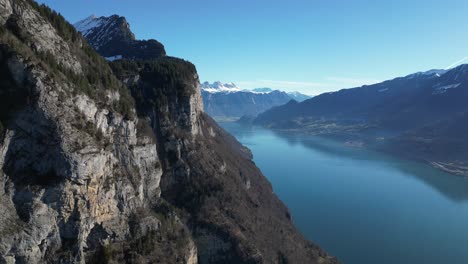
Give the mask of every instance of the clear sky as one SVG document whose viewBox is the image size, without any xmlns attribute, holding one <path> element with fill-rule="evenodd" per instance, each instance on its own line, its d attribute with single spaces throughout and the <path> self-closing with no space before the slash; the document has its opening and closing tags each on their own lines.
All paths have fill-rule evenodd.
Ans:
<svg viewBox="0 0 468 264">
<path fill-rule="evenodd" d="M 394 0 L 390 1 L 338 0 L 196 0 L 39 0 L 55 9 L 73 23 L 92 14 L 99 16 L 117 14 L 125 16 L 137 38 L 144 39 L 155 38 L 164 44 L 169 55 L 186 59 L 196 64 L 201 81 L 211 81 L 234 82 L 243 88 L 268 87 L 290 91 L 297 90 L 312 95 L 327 91 L 373 83 L 419 71 L 446 67 L 468 56 L 468 0 Z"/>
</svg>

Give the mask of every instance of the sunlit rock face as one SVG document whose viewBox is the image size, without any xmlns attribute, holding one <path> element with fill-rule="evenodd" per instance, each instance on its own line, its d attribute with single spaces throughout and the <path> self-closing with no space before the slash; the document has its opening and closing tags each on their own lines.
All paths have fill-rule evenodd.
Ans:
<svg viewBox="0 0 468 264">
<path fill-rule="evenodd" d="M 93 15 L 74 24 L 77 30 L 81 32 L 92 46 L 103 56 L 110 61 L 122 59 L 152 59 L 162 57 L 166 55 L 164 47 L 161 43 L 155 40 L 137 40 L 132 32 L 131 32 L 129 24 L 125 18 L 117 15 L 113 15 L 108 17 L 97 17 Z"/>
</svg>

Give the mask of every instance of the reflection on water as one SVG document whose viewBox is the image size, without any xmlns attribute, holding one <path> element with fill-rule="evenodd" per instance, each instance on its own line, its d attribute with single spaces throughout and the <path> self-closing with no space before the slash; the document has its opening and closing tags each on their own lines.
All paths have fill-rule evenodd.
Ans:
<svg viewBox="0 0 468 264">
<path fill-rule="evenodd" d="M 344 147 L 341 143 L 325 138 L 319 137 L 304 137 L 297 134 L 292 134 L 273 132 L 276 136 L 280 137 L 286 141 L 292 146 L 299 144 L 305 147 L 309 148 L 329 154 L 343 156 L 344 154 L 347 158 L 354 159 L 360 159 L 369 160 L 393 167 L 400 170 L 406 175 L 416 177 L 450 199 L 457 201 L 461 201 L 468 200 L 468 186 L 466 178 L 455 176 L 442 171 L 436 170 L 428 165 L 406 160 L 400 160 L 390 156 L 364 149 L 357 149 L 348 147 Z M 254 133 L 253 127 L 249 128 L 251 135 Z M 446 180 L 448 176 L 451 180 Z"/>
<path fill-rule="evenodd" d="M 364 149 L 346 147 L 342 144 L 331 140 L 312 136 L 278 133 L 260 128 L 245 127 L 232 123 L 223 123 L 222 126 L 253 151 L 255 161 L 272 183 L 275 191 L 291 210 L 296 224 L 305 235 L 319 244 L 346 263 L 468 263 L 468 252 L 463 245 L 468 245 L 468 231 L 464 231 L 468 220 L 468 179 L 454 176 L 415 162 L 402 160 Z"/>
</svg>

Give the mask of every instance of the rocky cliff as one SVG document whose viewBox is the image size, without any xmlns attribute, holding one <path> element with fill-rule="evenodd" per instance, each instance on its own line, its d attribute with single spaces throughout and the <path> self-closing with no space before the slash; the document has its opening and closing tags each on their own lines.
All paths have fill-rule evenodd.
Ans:
<svg viewBox="0 0 468 264">
<path fill-rule="evenodd" d="M 186 61 L 167 57 L 143 63 L 131 63 L 110 67 L 62 17 L 51 10 L 28 0 L 0 0 L 0 211 L 0 263 L 332 263 L 337 261 L 303 238 L 294 228 L 288 210 L 274 195 L 271 186 L 252 161 L 250 153 L 203 113 L 198 77 L 194 66 Z"/>
<path fill-rule="evenodd" d="M 78 22 L 74 25 L 98 52 L 109 60 L 124 59 L 151 59 L 161 57 L 166 55 L 164 47 L 161 43 L 153 39 L 149 40 L 137 40 L 132 32 L 131 32 L 129 24 L 125 18 L 117 15 L 113 15 L 108 17 L 97 17 L 93 15 L 85 19 Z"/>
</svg>

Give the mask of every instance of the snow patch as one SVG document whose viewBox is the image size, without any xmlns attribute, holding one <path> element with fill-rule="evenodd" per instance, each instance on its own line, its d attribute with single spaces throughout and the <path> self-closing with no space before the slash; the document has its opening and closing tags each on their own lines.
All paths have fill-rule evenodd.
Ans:
<svg viewBox="0 0 468 264">
<path fill-rule="evenodd" d="M 74 26 L 78 31 L 82 33 L 82 35 L 86 37 L 88 34 L 92 32 L 92 29 L 102 26 L 106 21 L 107 20 L 103 17 L 99 18 L 94 15 L 92 15 L 74 24 Z"/>
<path fill-rule="evenodd" d="M 462 84 L 461 83 L 458 83 L 454 84 L 442 86 L 439 87 L 438 85 L 434 86 L 434 90 L 432 94 L 435 95 L 441 94 L 445 93 L 448 89 L 453 89 L 458 87 Z"/>
<path fill-rule="evenodd" d="M 389 90 L 388 88 L 382 88 L 384 89 L 379 89 L 378 92 L 385 92 Z"/>
<path fill-rule="evenodd" d="M 104 58 L 108 61 L 112 61 L 111 62 L 116 60 L 120 60 L 124 58 L 123 57 L 122 55 L 116 55 L 114 56 L 106 57 Z"/>
<path fill-rule="evenodd" d="M 205 82 L 201 84 L 200 85 L 201 89 L 204 91 L 211 93 L 218 93 L 222 92 L 226 93 L 237 92 L 243 91 L 233 83 L 222 83 L 218 81 L 213 83 Z"/>
<path fill-rule="evenodd" d="M 244 90 L 247 92 L 251 92 L 257 94 L 267 94 L 273 92 L 273 89 L 269 88 L 254 88 L 256 89 L 248 90 Z"/>
<path fill-rule="evenodd" d="M 412 79 L 419 76 L 424 76 L 439 77 L 446 73 L 447 71 L 448 70 L 438 69 L 435 69 L 431 70 L 423 72 L 419 72 L 411 74 L 406 76 L 406 78 L 411 79 Z"/>
</svg>

